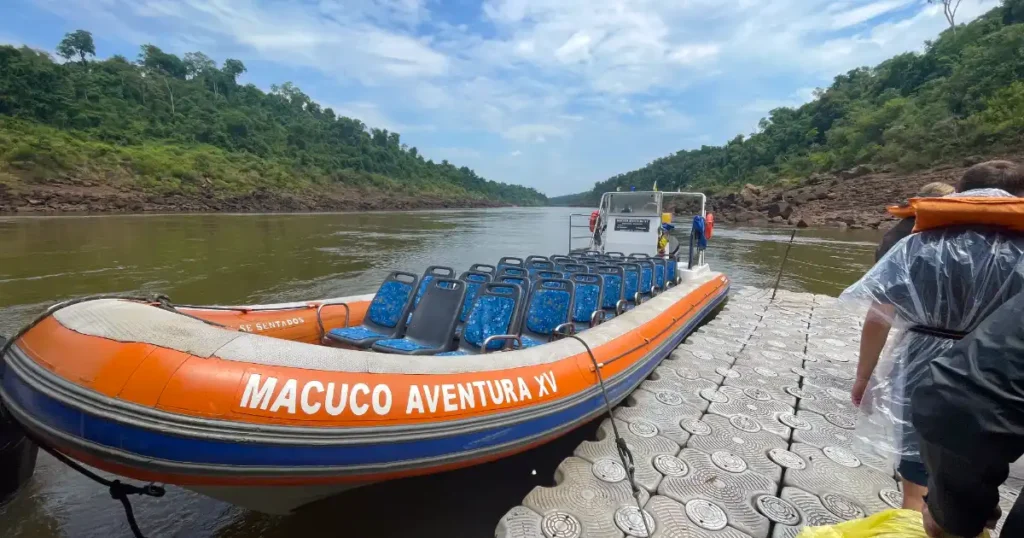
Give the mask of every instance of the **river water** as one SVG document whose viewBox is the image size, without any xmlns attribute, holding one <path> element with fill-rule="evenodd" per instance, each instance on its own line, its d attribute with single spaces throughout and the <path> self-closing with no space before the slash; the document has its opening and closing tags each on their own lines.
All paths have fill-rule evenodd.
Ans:
<svg viewBox="0 0 1024 538">
<path fill-rule="evenodd" d="M 512 208 L 506 209 L 334 214 L 197 215 L 0 218 L 0 335 L 8 335 L 55 300 L 99 292 L 162 292 L 178 303 L 209 304 L 261 303 L 322 298 L 372 292 L 389 270 L 399 269 L 420 272 L 430 265 L 448 265 L 464 271 L 472 263 L 495 263 L 500 256 L 561 253 L 568 249 L 570 208 Z M 477 468 L 378 484 L 344 493 L 289 516 L 270 516 L 251 512 L 172 487 L 163 499 L 137 499 L 133 501 L 141 528 L 150 537 L 170 537 L 417 536 L 491 537 L 498 518 L 536 485 L 550 485 L 557 464 L 596 429 L 595 422 L 538 449 Z M 0 509 L 0 538 L 117 537 L 129 534 L 120 505 L 98 486 L 41 452 L 35 477 L 19 495 Z M 805 230 L 796 234 L 779 288 L 836 295 L 869 268 L 878 231 Z M 714 270 L 725 272 L 736 285 L 773 286 L 791 235 L 789 228 L 730 228 L 718 224 L 706 257 Z"/>
</svg>

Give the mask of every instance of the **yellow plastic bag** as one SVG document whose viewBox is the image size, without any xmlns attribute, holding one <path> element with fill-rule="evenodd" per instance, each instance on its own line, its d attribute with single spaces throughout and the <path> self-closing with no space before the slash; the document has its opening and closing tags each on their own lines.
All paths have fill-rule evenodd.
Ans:
<svg viewBox="0 0 1024 538">
<path fill-rule="evenodd" d="M 914 510 L 890 509 L 862 519 L 853 520 L 830 526 L 808 527 L 802 530 L 796 538 L 928 538 L 923 527 L 922 514 Z M 989 534 L 987 530 L 982 534 L 982 538 L 988 538 Z"/>
</svg>

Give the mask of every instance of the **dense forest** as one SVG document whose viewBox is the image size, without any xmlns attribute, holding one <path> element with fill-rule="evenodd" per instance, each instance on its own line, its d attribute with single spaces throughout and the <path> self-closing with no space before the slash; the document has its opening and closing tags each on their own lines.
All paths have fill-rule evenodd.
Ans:
<svg viewBox="0 0 1024 538">
<path fill-rule="evenodd" d="M 551 204 L 595 203 L 600 193 L 633 187 L 648 189 L 656 182 L 660 190 L 695 188 L 716 191 L 747 183 L 764 184 L 795 182 L 814 173 L 833 172 L 864 164 L 883 166 L 899 171 L 915 170 L 968 155 L 996 155 L 1024 148 L 1024 0 L 1004 0 L 1003 4 L 970 23 L 950 27 L 920 53 L 911 52 L 898 55 L 874 67 L 862 67 L 836 77 L 831 86 L 817 91 L 814 100 L 798 108 L 776 108 L 760 122 L 758 131 L 747 138 L 741 134 L 722 146 L 705 146 L 660 158 L 644 167 L 597 183 L 591 192 L 550 199 Z"/>
<path fill-rule="evenodd" d="M 421 194 L 459 201 L 476 200 L 524 205 L 543 204 L 546 197 L 533 189 L 486 180 L 467 167 L 458 167 L 446 161 L 435 163 L 401 142 L 399 133 L 369 127 L 359 120 L 337 115 L 331 108 L 323 108 L 290 82 L 273 86 L 268 94 L 253 85 L 237 82 L 246 69 L 240 60 L 227 59 L 220 65 L 199 51 L 179 57 L 147 43 L 134 62 L 120 55 L 98 61 L 91 33 L 81 30 L 68 34 L 55 50 L 64 61 L 56 61 L 46 53 L 24 47 L 0 46 L 0 190 L 26 184 L 82 179 L 161 194 L 242 194 L 257 189 L 286 192 L 328 190 L 342 186 L 352 192 L 364 190 L 413 196 Z"/>
</svg>

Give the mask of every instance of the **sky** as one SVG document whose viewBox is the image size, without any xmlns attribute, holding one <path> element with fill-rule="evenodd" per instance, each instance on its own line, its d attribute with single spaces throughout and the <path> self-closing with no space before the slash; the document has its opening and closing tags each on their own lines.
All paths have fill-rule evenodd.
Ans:
<svg viewBox="0 0 1024 538">
<path fill-rule="evenodd" d="M 595 183 L 680 150 L 721 144 L 737 135 L 756 132 L 758 120 L 778 106 L 797 106 L 812 99 L 814 88 L 828 86 L 835 75 L 911 50 L 919 50 L 947 26 L 940 6 L 919 0 L 116 0 L 3 0 L 0 4 L 0 42 L 53 51 L 65 33 L 83 28 L 93 33 L 99 58 L 119 54 L 135 59 L 141 44 L 151 43 L 176 54 L 199 50 L 218 61 L 240 58 L 249 70 L 239 81 L 266 89 L 289 80 L 322 105 L 374 127 L 401 132 L 402 142 L 418 148 L 427 157 L 470 167 L 488 179 L 531 186 L 551 196 L 590 190 Z M 998 0 L 963 0 L 956 21 L 965 23 L 997 5 Z"/>
</svg>

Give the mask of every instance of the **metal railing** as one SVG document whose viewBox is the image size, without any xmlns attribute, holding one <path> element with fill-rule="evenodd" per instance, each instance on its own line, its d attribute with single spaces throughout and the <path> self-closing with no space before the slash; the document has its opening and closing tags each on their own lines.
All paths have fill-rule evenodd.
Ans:
<svg viewBox="0 0 1024 538">
<path fill-rule="evenodd" d="M 568 252 L 572 252 L 575 250 L 582 250 L 590 248 L 592 243 L 593 235 L 590 231 L 589 219 L 591 214 L 572 213 L 569 219 L 569 247 Z M 583 235 L 579 234 L 579 229 L 586 230 L 587 234 Z M 587 240 L 586 244 L 580 244 L 580 240 Z M 582 245 L 575 248 L 574 245 Z"/>
</svg>

